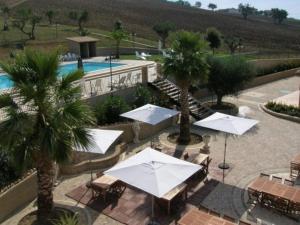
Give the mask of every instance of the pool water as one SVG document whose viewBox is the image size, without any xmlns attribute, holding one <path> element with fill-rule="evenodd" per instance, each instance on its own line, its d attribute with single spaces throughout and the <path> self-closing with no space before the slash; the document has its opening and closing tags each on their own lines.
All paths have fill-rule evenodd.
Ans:
<svg viewBox="0 0 300 225">
<path fill-rule="evenodd" d="M 110 63 L 102 62 L 84 62 L 83 65 L 84 72 L 85 74 L 93 72 L 110 68 Z M 70 63 L 72 64 L 68 64 L 60 65 L 59 70 L 58 69 L 59 76 L 63 76 L 69 73 L 77 70 L 77 63 Z M 0 74 L 0 90 L 5 89 L 12 88 L 13 86 L 13 82 L 10 80 L 8 75 L 6 74 Z M 124 65 L 125 64 L 117 63 L 112 63 L 111 65 L 112 67 L 116 67 Z"/>
</svg>

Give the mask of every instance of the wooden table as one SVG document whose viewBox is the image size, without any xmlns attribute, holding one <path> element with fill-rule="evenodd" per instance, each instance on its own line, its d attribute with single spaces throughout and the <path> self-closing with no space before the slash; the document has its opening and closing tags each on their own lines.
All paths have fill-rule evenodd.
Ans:
<svg viewBox="0 0 300 225">
<path fill-rule="evenodd" d="M 297 178 L 299 176 L 300 172 L 300 154 L 296 156 L 292 159 L 292 160 L 290 164 L 290 177 L 293 178 Z"/>
<path fill-rule="evenodd" d="M 236 225 L 236 223 L 231 222 L 224 219 L 223 218 L 212 215 L 209 214 L 195 209 L 193 209 L 188 212 L 178 221 L 178 225 Z"/>
<path fill-rule="evenodd" d="M 167 193 L 162 197 L 161 198 L 162 200 L 167 201 L 168 205 L 167 209 L 168 215 L 170 214 L 171 206 L 171 202 L 174 198 L 180 194 L 183 194 L 185 201 L 187 198 L 187 184 L 183 183 L 177 186 Z"/>
<path fill-rule="evenodd" d="M 285 185 L 277 182 L 260 177 L 257 177 L 248 187 L 248 189 L 254 190 L 263 194 L 265 193 L 288 201 L 289 206 L 291 203 L 300 204 L 300 188 L 299 188 L 292 186 Z"/>
<path fill-rule="evenodd" d="M 106 195 L 110 188 L 117 182 L 118 182 L 118 179 L 112 176 L 108 175 L 104 175 L 96 179 L 91 182 L 91 187 L 93 190 L 93 197 L 95 191 L 98 192 L 103 195 L 104 201 L 106 201 Z"/>
</svg>

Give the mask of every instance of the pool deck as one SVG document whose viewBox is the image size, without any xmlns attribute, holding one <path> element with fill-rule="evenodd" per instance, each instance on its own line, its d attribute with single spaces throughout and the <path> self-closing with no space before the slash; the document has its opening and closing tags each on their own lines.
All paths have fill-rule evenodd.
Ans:
<svg viewBox="0 0 300 225">
<path fill-rule="evenodd" d="M 146 67 L 155 65 L 155 62 L 153 61 L 141 60 L 112 60 L 112 63 L 118 63 L 125 64 L 120 66 L 114 67 L 112 67 L 112 73 L 117 73 L 131 69 L 142 67 Z M 87 73 L 85 76 L 86 79 L 101 75 L 109 75 L 110 73 L 110 68 L 106 68 L 108 69 L 102 69 L 100 70 Z M 92 58 L 83 60 L 83 62 L 104 62 L 108 63 L 110 61 L 105 61 L 105 57 L 96 57 Z M 78 61 L 74 61 L 70 62 L 66 62 L 63 64 L 72 63 L 76 62 Z"/>
</svg>

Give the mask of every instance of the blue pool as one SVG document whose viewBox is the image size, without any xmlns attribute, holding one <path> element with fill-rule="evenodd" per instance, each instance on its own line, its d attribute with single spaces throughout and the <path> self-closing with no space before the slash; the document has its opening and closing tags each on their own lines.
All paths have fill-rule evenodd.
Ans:
<svg viewBox="0 0 300 225">
<path fill-rule="evenodd" d="M 110 68 L 110 64 L 106 62 L 84 62 L 83 65 L 83 67 L 85 74 L 100 70 L 102 70 Z M 59 76 L 63 76 L 67 74 L 76 70 L 77 70 L 77 63 L 73 63 L 69 64 L 65 64 L 60 66 L 59 69 Z M 5 89 L 13 87 L 13 83 L 6 74 L 0 74 L 0 90 L 3 89 Z M 111 63 L 112 67 L 116 67 L 124 65 L 125 64 L 117 63 Z"/>
</svg>

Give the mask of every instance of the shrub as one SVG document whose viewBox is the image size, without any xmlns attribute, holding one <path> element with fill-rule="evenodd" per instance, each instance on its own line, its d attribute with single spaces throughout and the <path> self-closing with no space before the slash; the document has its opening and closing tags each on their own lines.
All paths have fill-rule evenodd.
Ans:
<svg viewBox="0 0 300 225">
<path fill-rule="evenodd" d="M 287 105 L 279 103 L 272 102 L 268 102 L 266 105 L 266 109 L 267 107 L 268 109 L 278 113 L 286 114 L 290 116 L 300 117 L 300 108 L 291 105 Z"/>
<path fill-rule="evenodd" d="M 78 215 L 77 214 L 65 213 L 64 214 L 64 215 L 59 218 L 54 224 L 55 225 L 79 225 Z"/>
<path fill-rule="evenodd" d="M 134 104 L 137 108 L 138 107 L 142 106 L 151 102 L 151 94 L 147 87 L 145 87 L 142 85 L 138 85 L 136 88 Z"/>
<path fill-rule="evenodd" d="M 300 67 L 300 62 L 290 62 L 286 63 L 282 63 L 274 66 L 270 68 L 262 69 L 258 69 L 257 72 L 256 76 L 263 76 L 265 75 L 279 72 L 296 68 Z"/>
<path fill-rule="evenodd" d="M 8 154 L 5 152 L 1 150 L 0 151 L 0 189 L 6 186 L 18 178 L 18 176 L 16 172 L 12 162 Z"/>
<path fill-rule="evenodd" d="M 95 108 L 95 112 L 97 120 L 98 125 L 110 124 L 121 121 L 121 119 L 119 115 L 129 110 L 130 108 L 123 98 L 122 98 L 118 96 L 110 96 L 102 102 L 98 104 Z"/>
</svg>

